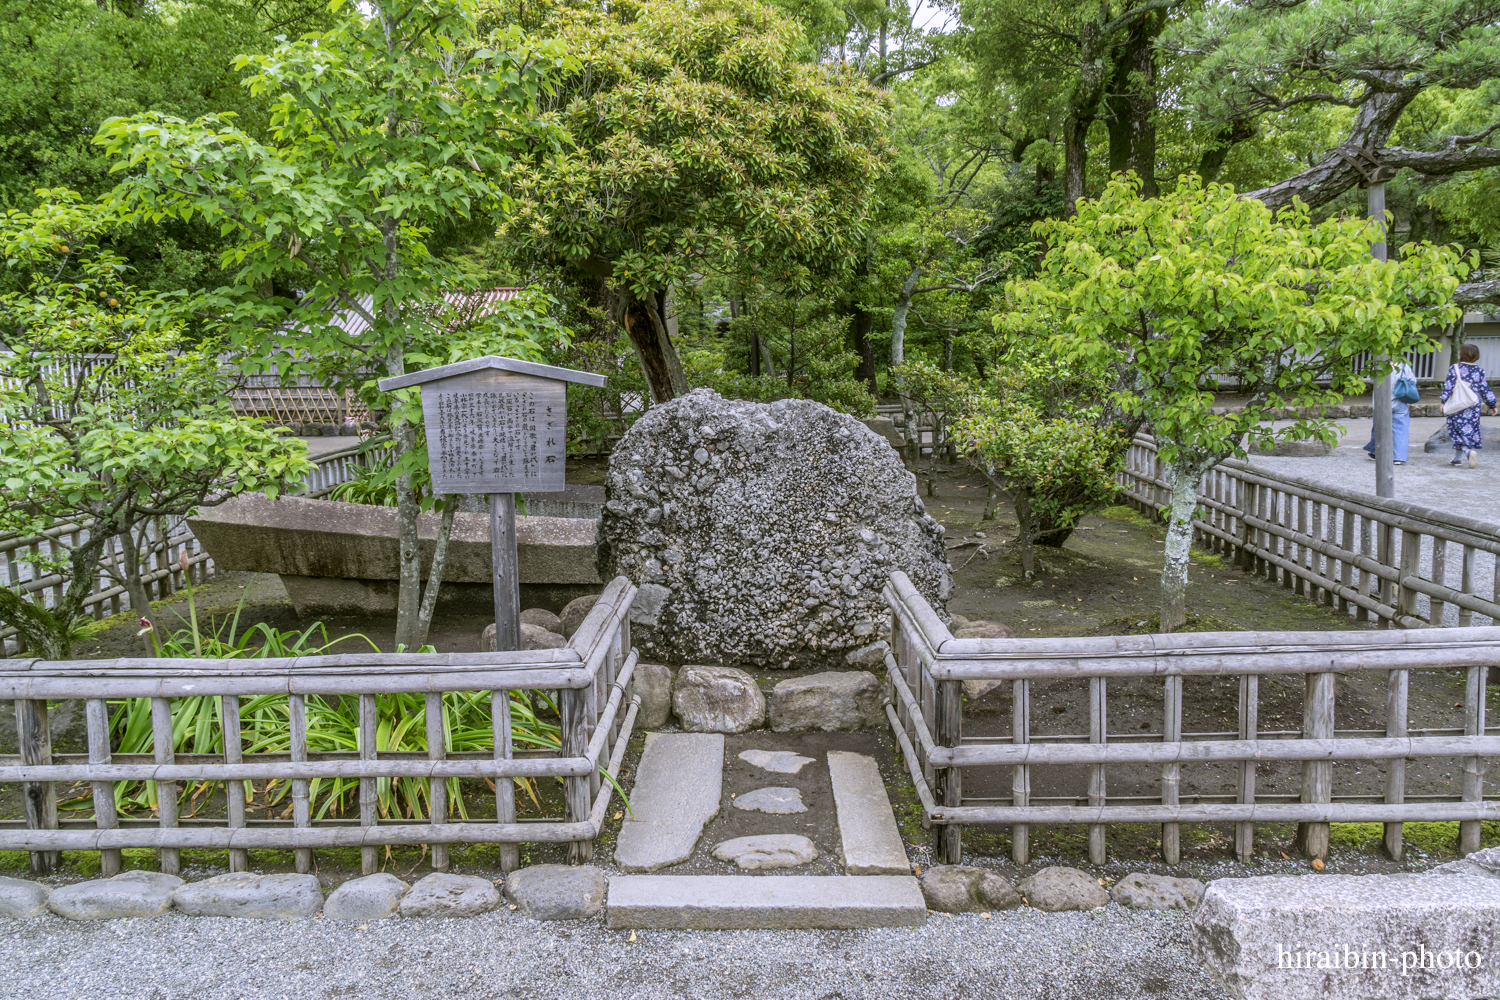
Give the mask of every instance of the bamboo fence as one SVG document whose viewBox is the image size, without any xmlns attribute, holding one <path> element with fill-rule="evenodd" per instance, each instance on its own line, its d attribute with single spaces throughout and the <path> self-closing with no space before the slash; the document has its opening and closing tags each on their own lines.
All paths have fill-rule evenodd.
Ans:
<svg viewBox="0 0 1500 1000">
<path fill-rule="evenodd" d="M 176 873 L 184 848 L 228 849 L 231 871 L 247 870 L 247 848 L 293 849 L 298 872 L 312 871 L 314 848 L 361 847 L 364 873 L 376 871 L 380 845 L 431 844 L 435 868 L 447 868 L 447 844 L 500 843 L 505 872 L 518 866 L 518 843 L 567 843 L 573 863 L 587 862 L 610 801 L 612 781 L 618 774 L 640 701 L 628 694 L 638 655 L 630 645 L 629 610 L 637 589 L 625 577 L 616 577 L 564 649 L 468 654 L 362 654 L 255 660 L 130 659 L 51 662 L 15 660 L 0 665 L 0 698 L 15 699 L 20 753 L 0 756 L 0 783 L 21 785 L 26 820 L 0 821 L 0 850 L 31 851 L 33 872 L 50 871 L 59 851 L 99 851 L 104 876 L 119 872 L 121 848 L 157 849 L 162 872 Z M 224 820 L 180 821 L 181 782 L 235 782 L 250 780 L 290 781 L 293 814 L 286 820 L 247 820 L 243 795 L 227 794 Z M 488 692 L 492 703 L 493 752 L 448 758 L 441 730 L 440 696 L 453 691 Z M 377 695 L 423 693 L 428 704 L 428 752 L 379 754 L 375 749 Z M 557 692 L 561 733 L 558 751 L 516 750 L 510 732 L 509 691 L 535 689 Z M 308 697 L 357 697 L 361 742 L 357 751 L 309 753 L 305 706 Z M 219 697 L 225 736 L 220 754 L 175 754 L 172 733 L 174 699 L 204 696 Z M 288 697 L 289 754 L 246 751 L 240 734 L 240 699 L 270 694 Z M 115 753 L 110 740 L 109 703 L 130 698 L 151 698 L 154 751 L 148 755 Z M 496 818 L 493 822 L 449 822 L 445 783 L 450 778 L 489 779 L 495 786 Z M 425 778 L 432 807 L 428 819 L 376 818 L 378 780 Z M 310 817 L 309 782 L 329 778 L 358 779 L 358 824 Z M 67 699 L 85 700 L 87 754 L 62 754 L 51 751 L 47 703 Z M 513 778 L 563 778 L 563 816 L 517 821 Z M 114 782 L 155 781 L 159 803 L 156 821 L 123 821 L 114 810 Z M 58 821 L 56 783 L 91 783 L 94 820 Z"/>
<path fill-rule="evenodd" d="M 1233 823 L 1237 856 L 1249 859 L 1256 823 L 1297 822 L 1301 848 L 1312 857 L 1327 857 L 1330 822 L 1384 822 L 1385 847 L 1399 859 L 1404 821 L 1459 821 L 1462 852 L 1479 850 L 1482 820 L 1500 820 L 1500 801 L 1484 795 L 1486 759 L 1500 754 L 1500 728 L 1486 726 L 1485 673 L 1500 660 L 1500 633 L 1490 628 L 1314 632 L 1236 632 L 1084 638 L 956 639 L 903 573 L 895 572 L 883 593 L 893 612 L 892 647 L 885 664 L 893 697 L 885 708 L 930 825 L 936 826 L 939 863 L 959 863 L 964 824 L 1010 824 L 1014 860 L 1027 863 L 1029 827 L 1039 824 L 1087 824 L 1091 862 L 1104 863 L 1108 823 L 1161 823 L 1163 856 L 1169 865 L 1181 860 L 1180 823 Z M 1410 674 L 1416 670 L 1462 670 L 1465 681 L 1461 727 L 1409 729 Z M 1088 684 L 1089 733 L 1033 737 L 1032 684 L 1072 678 Z M 1239 678 L 1238 727 L 1234 733 L 1183 731 L 1183 679 L 1226 676 Z M 1372 671 L 1384 679 L 1388 695 L 1384 730 L 1335 730 L 1335 677 Z M 1137 678 L 1157 679 L 1163 687 L 1160 732 L 1109 732 L 1109 684 Z M 962 683 L 984 680 L 1011 686 L 1010 734 L 975 738 L 962 735 Z M 1300 731 L 1264 731 L 1259 722 L 1259 681 L 1270 674 L 1304 678 L 1303 724 Z M 1457 758 L 1463 778 L 1459 796 L 1406 796 L 1406 760 L 1432 757 Z M 1058 764 L 1090 766 L 1087 796 L 1046 803 L 1031 794 L 1031 767 Z M 1192 794 L 1183 802 L 1181 765 L 1226 761 L 1239 765 L 1233 794 Z M 1160 766 L 1159 801 L 1107 794 L 1106 766 L 1123 764 Z M 1383 795 L 1334 794 L 1334 761 L 1385 761 Z M 1292 761 L 1303 764 L 1300 794 L 1256 795 L 1257 762 Z M 963 795 L 964 772 L 976 768 L 1010 768 L 1010 797 L 980 800 Z"/>
</svg>

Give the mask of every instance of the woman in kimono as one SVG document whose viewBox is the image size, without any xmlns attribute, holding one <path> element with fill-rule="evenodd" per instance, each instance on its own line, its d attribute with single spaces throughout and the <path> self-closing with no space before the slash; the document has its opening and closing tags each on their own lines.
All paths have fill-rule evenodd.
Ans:
<svg viewBox="0 0 1500 1000">
<path fill-rule="evenodd" d="M 1475 344 L 1465 344 L 1460 348 L 1459 362 L 1451 368 L 1443 387 L 1441 399 L 1445 403 L 1454 391 L 1457 379 L 1462 378 L 1473 391 L 1480 403 L 1447 417 L 1447 427 L 1454 450 L 1453 466 L 1461 466 L 1466 462 L 1471 469 L 1478 466 L 1478 452 L 1482 447 L 1480 416 L 1485 403 L 1490 406 L 1492 414 L 1500 412 L 1495 393 L 1489 388 L 1485 371 L 1478 366 L 1479 350 Z"/>
</svg>

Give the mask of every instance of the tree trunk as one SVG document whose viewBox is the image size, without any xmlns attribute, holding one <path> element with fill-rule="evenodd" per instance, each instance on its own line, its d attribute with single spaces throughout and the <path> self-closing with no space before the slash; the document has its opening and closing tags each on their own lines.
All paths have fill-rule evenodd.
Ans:
<svg viewBox="0 0 1500 1000">
<path fill-rule="evenodd" d="M 1017 492 L 1013 499 L 1018 523 L 1018 542 L 1020 546 L 1021 562 L 1024 580 L 1032 580 L 1035 574 L 1035 545 L 1033 517 L 1028 498 L 1022 490 Z"/>
<path fill-rule="evenodd" d="M 649 299 L 638 298 L 627 289 L 622 292 L 623 298 L 622 323 L 636 350 L 655 403 L 664 403 L 687 392 L 688 387 L 678 356 L 669 336 L 664 317 L 661 313 L 659 297 L 653 296 Z"/>
<path fill-rule="evenodd" d="M 124 583 L 130 603 L 140 619 L 150 624 L 154 631 L 155 623 L 148 591 L 142 578 L 141 565 L 142 554 L 136 540 L 133 527 L 127 527 L 121 534 L 124 565 Z M 154 636 L 149 632 L 141 637 L 144 657 L 155 657 L 160 636 Z"/>
<path fill-rule="evenodd" d="M 1065 216 L 1073 217 L 1077 210 L 1077 201 L 1086 195 L 1087 134 L 1092 120 L 1085 119 L 1080 121 L 1071 120 L 1065 124 L 1065 149 L 1064 182 Z"/>
<path fill-rule="evenodd" d="M 1154 116 L 1158 103 L 1154 43 L 1166 24 L 1165 12 L 1160 12 L 1138 19 L 1113 53 L 1113 71 L 1105 104 L 1108 111 L 1110 173 L 1133 170 L 1141 180 L 1143 197 L 1154 198 L 1158 193 L 1156 175 L 1156 137 Z"/>
<path fill-rule="evenodd" d="M 1161 581 L 1161 632 L 1172 633 L 1186 623 L 1185 600 L 1190 550 L 1193 530 L 1192 523 L 1197 504 L 1202 472 L 1196 464 L 1185 468 L 1175 464 L 1167 468 L 1166 475 L 1172 494 Z"/>
<path fill-rule="evenodd" d="M 877 395 L 876 367 L 870 334 L 873 332 L 874 316 L 861 306 L 856 306 L 852 315 L 851 330 L 855 349 L 859 359 L 855 374 L 857 380 L 865 383 L 872 395 Z"/>
<path fill-rule="evenodd" d="M 892 336 L 890 356 L 890 363 L 893 368 L 904 363 L 904 336 L 913 293 L 921 274 L 921 269 L 918 265 L 912 269 L 902 286 L 893 311 L 892 322 Z"/>
<path fill-rule="evenodd" d="M 415 653 L 426 643 L 444 573 L 447 551 L 457 508 L 458 496 L 449 496 L 446 501 L 442 514 L 432 562 L 428 572 L 426 588 L 419 613 L 412 645 L 407 650 Z"/>
<path fill-rule="evenodd" d="M 404 471 L 397 478 L 398 545 L 398 600 L 395 642 L 409 650 L 416 648 L 414 644 L 417 635 L 421 589 L 418 524 L 420 505 L 412 475 Z M 407 420 L 406 404 L 392 401 L 390 423 L 397 461 L 416 448 L 416 428 Z M 392 376 L 404 374 L 404 351 L 400 345 L 393 345 L 388 352 L 386 362 L 387 374 Z"/>
</svg>

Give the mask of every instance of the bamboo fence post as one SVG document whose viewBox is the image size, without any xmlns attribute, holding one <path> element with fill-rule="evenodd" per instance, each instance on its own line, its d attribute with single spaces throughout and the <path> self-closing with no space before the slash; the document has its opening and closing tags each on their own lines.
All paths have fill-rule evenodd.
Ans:
<svg viewBox="0 0 1500 1000">
<path fill-rule="evenodd" d="M 1239 704 L 1239 736 L 1241 740 L 1258 741 L 1258 675 L 1242 675 L 1240 679 Z M 1256 793 L 1256 764 L 1251 759 L 1239 763 L 1238 802 L 1245 805 L 1254 805 Z M 1255 825 L 1251 822 L 1239 822 L 1235 828 L 1235 845 L 1237 858 L 1244 863 L 1253 855 Z"/>
<path fill-rule="evenodd" d="M 962 748 L 962 687 L 959 681 L 943 681 L 938 684 L 936 728 L 935 737 L 939 746 L 957 749 Z M 962 825 L 946 822 L 939 827 L 937 835 L 937 854 L 940 863 L 958 865 L 962 859 Z M 939 771 L 937 793 L 944 806 L 958 807 L 962 804 L 962 770 L 956 766 L 949 766 Z"/>
<path fill-rule="evenodd" d="M 290 694 L 289 699 L 290 759 L 295 762 L 305 762 L 308 758 L 306 707 L 305 694 Z M 291 786 L 293 825 L 298 828 L 310 826 L 310 806 L 309 783 L 304 779 L 292 779 Z M 294 851 L 295 870 L 300 874 L 311 874 L 313 867 L 313 852 L 311 848 L 299 848 Z M 361 743 L 364 743 L 363 706 L 361 702 Z M 360 790 L 363 810 L 364 779 L 361 779 Z M 373 870 L 364 873 L 371 874 Z"/>
<path fill-rule="evenodd" d="M 1307 674 L 1303 730 L 1304 738 L 1325 740 L 1334 738 L 1334 696 L 1336 675 L 1329 671 Z M 1331 802 L 1332 782 L 1332 761 L 1306 761 L 1303 765 L 1301 802 L 1323 804 Z M 1299 825 L 1299 846 L 1309 858 L 1327 860 L 1329 845 L 1329 824 L 1325 822 L 1307 822 Z"/>
<path fill-rule="evenodd" d="M 153 736 L 153 749 L 155 764 L 171 764 L 175 762 L 175 755 L 170 700 L 166 698 L 152 698 L 150 702 Z M 176 781 L 157 781 L 156 785 L 159 825 L 164 831 L 178 827 L 178 787 Z M 180 850 L 176 848 L 161 848 L 159 852 L 161 872 L 176 875 L 180 870 Z"/>
<path fill-rule="evenodd" d="M 491 690 L 492 733 L 493 737 L 493 757 L 497 760 L 513 760 L 510 701 L 510 690 Z M 496 821 L 500 824 L 511 824 L 516 822 L 515 788 L 513 779 L 504 776 L 495 778 Z M 500 848 L 502 874 L 508 874 L 519 867 L 519 846 L 513 843 L 501 843 Z"/>
<path fill-rule="evenodd" d="M 372 694 L 359 694 L 358 699 L 358 719 L 359 729 L 358 752 L 361 760 L 375 760 L 378 734 L 378 709 L 376 696 Z M 358 788 L 360 826 L 366 828 L 376 825 L 378 814 L 378 778 L 360 778 Z M 362 847 L 361 852 L 362 875 L 377 873 L 379 865 L 379 850 L 374 847 Z"/>
<path fill-rule="evenodd" d="M 1235 477 L 1232 481 L 1236 512 L 1235 525 L 1235 535 L 1239 542 L 1232 549 L 1232 563 L 1243 571 L 1250 571 L 1253 560 L 1249 555 L 1247 548 L 1252 539 L 1252 531 L 1246 519 L 1249 508 L 1249 500 L 1246 494 L 1254 489 L 1241 479 Z"/>
<path fill-rule="evenodd" d="M 52 763 L 50 729 L 46 700 L 16 700 L 14 704 L 18 743 L 22 764 L 45 765 Z M 35 830 L 54 830 L 58 825 L 56 789 L 53 782 L 27 782 L 22 784 L 22 795 L 27 828 Z M 47 875 L 60 863 L 60 851 L 34 851 L 29 854 L 32 874 Z"/>
<path fill-rule="evenodd" d="M 226 765 L 240 763 L 242 759 L 240 701 L 238 695 L 223 695 L 221 699 L 221 729 L 224 761 Z M 245 828 L 245 811 L 246 801 L 244 781 L 226 781 L 225 786 L 227 825 L 231 830 Z M 232 847 L 229 851 L 229 868 L 231 872 L 248 871 L 248 850 Z"/>
<path fill-rule="evenodd" d="M 1440 586 L 1446 586 L 1446 554 L 1448 546 L 1447 540 L 1434 536 L 1432 540 L 1432 553 L 1431 580 Z M 1428 622 L 1435 627 L 1440 627 L 1443 623 L 1445 604 L 1441 598 L 1430 595 Z"/>
<path fill-rule="evenodd" d="M 1271 580 L 1273 571 L 1269 562 L 1265 557 L 1270 541 L 1271 536 L 1266 528 L 1255 528 L 1251 535 L 1256 544 L 1256 553 L 1251 561 L 1254 574 Z M 1253 507 L 1257 520 L 1264 524 L 1268 524 L 1271 516 L 1270 491 L 1262 484 L 1251 484 L 1254 491 Z"/>
<path fill-rule="evenodd" d="M 1310 500 L 1300 497 L 1294 502 L 1294 512 L 1296 519 L 1296 550 L 1294 560 L 1301 572 L 1293 572 L 1293 589 L 1295 594 L 1316 601 L 1316 589 L 1309 589 L 1307 580 L 1311 562 L 1311 549 L 1302 539 L 1310 536 L 1312 532 L 1310 509 Z"/>
<path fill-rule="evenodd" d="M 444 716 L 444 699 L 441 693 L 427 692 L 424 697 L 424 710 L 428 760 L 446 760 L 446 728 Z M 428 785 L 431 823 L 435 826 L 448 823 L 447 779 L 434 777 L 428 779 Z M 449 850 L 446 844 L 434 843 L 430 845 L 433 871 L 447 871 L 449 866 Z"/>
<path fill-rule="evenodd" d="M 1012 744 L 1026 744 L 1030 742 L 1029 723 L 1030 680 L 1018 680 L 1013 682 Z M 1028 765 L 1018 764 L 1013 766 L 1012 801 L 1013 806 L 1029 806 L 1030 785 Z M 1012 858 L 1017 865 L 1025 865 L 1029 858 L 1029 826 L 1023 823 L 1012 825 Z"/>
<path fill-rule="evenodd" d="M 1474 563 L 1476 556 L 1476 548 L 1471 545 L 1463 545 L 1462 550 L 1462 558 L 1460 588 L 1464 594 L 1475 595 L 1473 575 Z M 1460 606 L 1457 612 L 1457 627 L 1470 627 L 1472 623 L 1473 610 Z"/>
<path fill-rule="evenodd" d="M 561 756 L 577 758 L 586 755 L 589 739 L 586 716 L 587 705 L 585 691 L 580 689 L 564 688 L 559 691 L 559 704 L 561 723 Z M 569 776 L 564 779 L 565 795 L 565 821 L 572 823 L 586 822 L 590 814 L 592 801 L 590 794 L 592 780 L 590 776 Z M 573 841 L 568 847 L 569 864 L 582 864 L 592 860 L 592 841 Z"/>
<path fill-rule="evenodd" d="M 1340 547 L 1347 552 L 1354 552 L 1355 513 L 1346 508 L 1341 511 L 1341 524 Z M 1353 589 L 1352 568 L 1351 561 L 1346 558 L 1340 560 L 1339 573 L 1339 581 L 1346 590 Z M 1350 609 L 1350 603 L 1346 597 L 1339 595 L 1336 606 L 1341 613 L 1347 614 Z"/>
<path fill-rule="evenodd" d="M 109 764 L 112 759 L 109 726 L 108 705 L 104 699 L 86 699 L 85 704 L 86 739 L 90 764 Z M 113 782 L 97 781 L 90 784 L 94 808 L 96 828 L 102 830 L 118 828 Z M 122 855 L 118 849 L 103 849 L 101 853 L 101 875 L 106 878 L 118 874 L 122 869 Z"/>
<path fill-rule="evenodd" d="M 1396 594 L 1395 607 L 1398 616 L 1416 616 L 1418 592 L 1405 584 L 1405 578 L 1419 574 L 1421 549 L 1421 533 L 1407 529 L 1401 529 L 1401 546 L 1397 568 Z"/>
<path fill-rule="evenodd" d="M 603 670 L 602 665 L 590 680 L 588 686 L 583 689 L 584 713 L 584 728 L 586 735 L 585 747 L 592 740 L 597 724 L 602 703 L 599 688 L 602 678 Z M 600 768 L 596 767 L 589 776 L 589 798 L 590 804 L 597 796 L 601 785 Z"/>
<path fill-rule="evenodd" d="M 1378 552 L 1377 561 L 1381 566 L 1398 570 L 1396 551 L 1396 527 L 1381 520 L 1378 524 Z M 1395 606 L 1398 592 L 1396 583 L 1390 581 L 1383 577 L 1377 577 L 1375 586 L 1378 594 L 1378 603 Z M 1380 628 L 1389 628 L 1392 624 L 1383 614 L 1377 613 Z"/>
<path fill-rule="evenodd" d="M 1176 743 L 1181 741 L 1183 679 L 1181 675 L 1169 675 L 1164 680 L 1164 722 L 1163 743 Z M 1161 797 L 1163 806 L 1177 806 L 1179 802 L 1180 780 L 1180 763 L 1172 762 L 1162 766 Z M 1180 864 L 1180 825 L 1175 822 L 1163 823 L 1161 839 L 1163 860 L 1169 866 Z"/>
<path fill-rule="evenodd" d="M 1386 733 L 1388 737 L 1403 738 L 1408 735 L 1408 712 L 1409 670 L 1389 670 L 1388 677 Z M 1406 761 L 1403 757 L 1386 761 L 1386 779 L 1385 802 L 1389 804 L 1404 804 Z M 1403 835 L 1403 824 L 1399 822 L 1385 822 L 1383 840 L 1386 851 L 1393 860 L 1401 860 L 1404 852 Z"/>
<path fill-rule="evenodd" d="M 1372 523 L 1369 518 L 1362 515 L 1357 515 L 1359 528 L 1359 554 L 1367 559 L 1373 555 L 1374 543 L 1371 531 Z M 1357 593 L 1364 598 L 1372 594 L 1371 574 L 1362 565 L 1355 570 Z M 1364 605 L 1356 605 L 1355 616 L 1356 621 L 1368 621 L 1370 612 Z"/>
<path fill-rule="evenodd" d="M 1090 692 L 1090 743 L 1103 744 L 1107 739 L 1107 680 L 1101 677 L 1089 678 Z M 1091 767 L 1089 787 L 1089 806 L 1103 806 L 1107 803 L 1105 765 L 1099 764 Z M 1089 852 L 1091 864 L 1104 865 L 1106 857 L 1106 827 L 1103 823 L 1089 825 Z"/>
<path fill-rule="evenodd" d="M 1489 667 L 1475 666 L 1468 669 L 1465 704 L 1465 736 L 1484 736 L 1486 727 L 1486 679 Z M 1486 759 L 1482 756 L 1464 757 L 1462 798 L 1466 802 L 1482 802 Z M 1482 820 L 1467 820 L 1460 823 L 1459 849 L 1461 854 L 1468 855 L 1481 849 Z"/>
</svg>

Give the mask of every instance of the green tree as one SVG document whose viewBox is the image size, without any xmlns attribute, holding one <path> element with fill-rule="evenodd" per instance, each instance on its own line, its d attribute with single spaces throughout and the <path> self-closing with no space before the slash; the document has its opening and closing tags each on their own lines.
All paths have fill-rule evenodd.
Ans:
<svg viewBox="0 0 1500 1000">
<path fill-rule="evenodd" d="M 705 274 L 758 273 L 800 292 L 851 264 L 862 245 L 873 185 L 889 158 L 884 101 L 863 82 L 837 67 L 800 62 L 805 40 L 797 25 L 755 0 L 626 0 L 608 7 L 557 7 L 541 28 L 577 60 L 545 102 L 548 123 L 557 126 L 558 147 L 515 162 L 506 185 L 518 207 L 497 232 L 522 259 L 611 284 L 617 316 L 635 346 L 654 398 L 665 402 L 688 387 L 666 320 L 670 290 Z"/>
<path fill-rule="evenodd" d="M 223 256 L 236 281 L 216 299 L 234 320 L 237 342 L 279 362 L 283 373 L 299 368 L 324 376 L 357 372 L 406 373 L 409 346 L 430 324 L 452 270 L 431 255 L 424 241 L 434 227 L 498 205 L 497 183 L 516 153 L 543 139 L 547 129 L 533 118 L 546 71 L 568 65 L 557 43 L 534 44 L 515 29 L 500 32 L 485 46 L 475 40 L 475 10 L 469 0 L 373 0 L 330 30 L 236 59 L 250 93 L 271 102 L 269 135 L 261 142 L 224 116 L 206 115 L 191 122 L 155 113 L 106 122 L 99 137 L 123 174 L 111 206 L 125 217 L 148 220 L 201 218 L 237 240 Z M 419 505 L 411 476 L 426 464 L 417 436 L 422 413 L 411 390 L 390 400 L 399 484 L 399 591 L 396 641 L 413 649 L 422 630 L 417 525 Z M 337 321 L 344 312 L 362 319 L 368 331 L 351 337 Z M 277 288 L 299 290 L 296 298 L 275 295 Z"/>
<path fill-rule="evenodd" d="M 180 516 L 244 492 L 278 493 L 313 470 L 301 441 L 280 437 L 270 425 L 236 416 L 227 398 L 238 373 L 219 356 L 224 345 L 213 340 L 187 344 L 180 333 L 186 313 L 183 300 L 140 291 L 125 284 L 122 258 L 98 246 L 102 215 L 71 191 L 42 191 L 43 204 L 31 212 L 10 211 L 0 222 L 0 248 L 4 264 L 24 290 L 0 296 L 0 326 L 8 351 L 0 359 L 0 527 L 25 536 L 68 522 L 86 526 L 88 537 L 60 558 L 38 556 L 32 563 L 36 575 L 61 574 L 66 581 L 51 608 L 9 589 L 0 590 L 0 620 L 16 628 L 42 657 L 61 660 L 70 654 L 71 629 L 102 570 L 102 555 L 119 539 L 124 557 L 120 580 L 142 617 L 150 617 L 149 597 L 141 576 L 147 526 L 156 519 Z"/>
<path fill-rule="evenodd" d="M 1038 224 L 1049 245 L 1038 278 L 1009 285 L 1008 312 L 996 318 L 997 326 L 1016 335 L 1045 331 L 1052 351 L 1065 362 L 1129 373 L 1131 377 L 1116 398 L 1121 409 L 1149 420 L 1172 494 L 1162 581 L 1162 628 L 1168 632 L 1184 624 L 1188 555 L 1201 478 L 1215 463 L 1243 454 L 1247 436 L 1270 437 L 1264 424 L 1283 408 L 1329 403 L 1364 387 L 1351 362 L 1357 352 L 1393 357 L 1429 343 L 1425 330 L 1459 318 L 1450 296 L 1467 268 L 1452 248 L 1408 244 L 1399 260 L 1377 261 L 1369 253 L 1381 230 L 1367 221 L 1331 219 L 1315 225 L 1299 202 L 1275 215 L 1261 202 L 1187 177 L 1172 194 L 1144 200 L 1134 178 L 1113 180 L 1098 199 L 1081 201 L 1076 218 Z M 1214 413 L 1214 394 L 1220 377 L 1239 380 L 1247 399 L 1241 408 Z M 1303 416 L 1285 433 L 1289 438 L 1334 437 L 1329 421 Z"/>
</svg>

